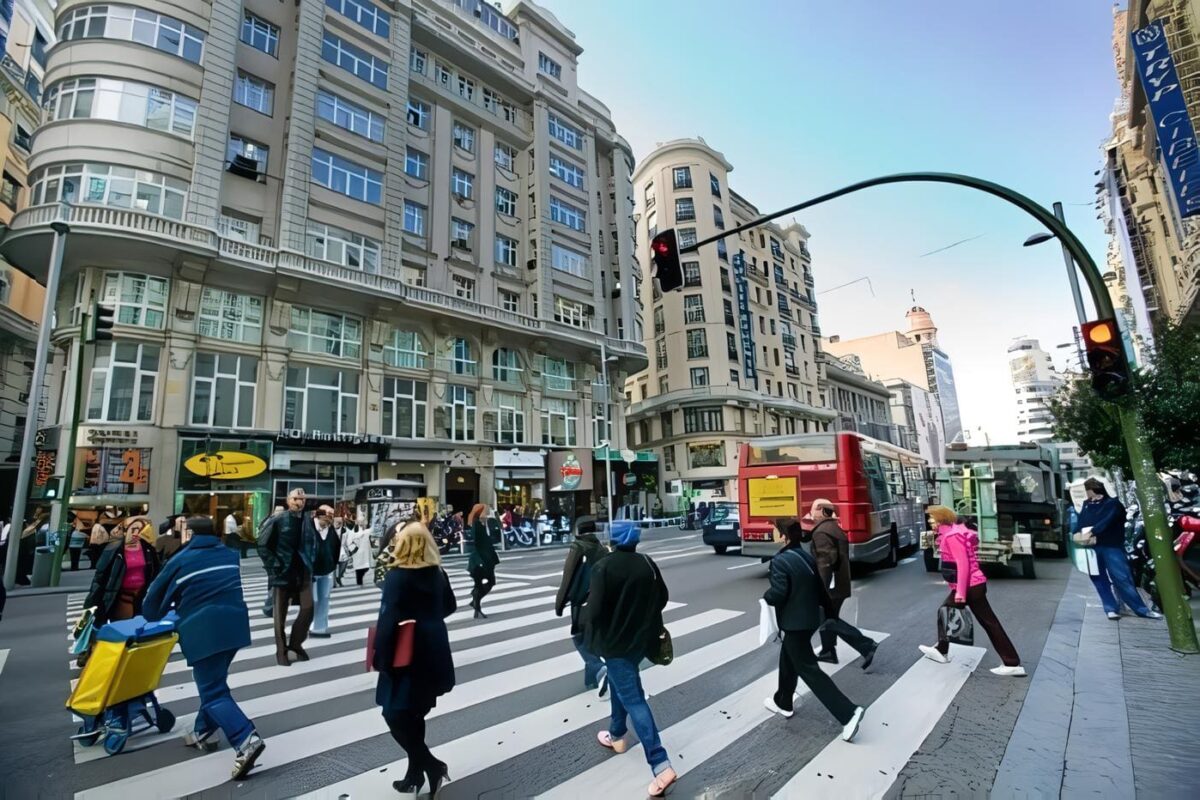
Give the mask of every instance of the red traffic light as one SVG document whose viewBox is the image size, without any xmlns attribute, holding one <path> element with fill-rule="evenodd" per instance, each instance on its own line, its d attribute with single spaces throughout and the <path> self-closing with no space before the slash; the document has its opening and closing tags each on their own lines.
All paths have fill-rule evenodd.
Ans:
<svg viewBox="0 0 1200 800">
<path fill-rule="evenodd" d="M 1131 387 L 1131 378 L 1121 338 L 1114 319 L 1104 319 L 1083 324 L 1081 331 L 1086 351 L 1086 357 L 1092 380 L 1092 386 L 1100 396 L 1106 399 L 1114 399 L 1128 393 Z"/>
<path fill-rule="evenodd" d="M 657 234 L 651 242 L 651 248 L 654 265 L 653 278 L 657 283 L 660 292 L 667 292 L 683 287 L 683 275 L 679 256 L 677 239 L 674 229 L 668 229 Z"/>
</svg>

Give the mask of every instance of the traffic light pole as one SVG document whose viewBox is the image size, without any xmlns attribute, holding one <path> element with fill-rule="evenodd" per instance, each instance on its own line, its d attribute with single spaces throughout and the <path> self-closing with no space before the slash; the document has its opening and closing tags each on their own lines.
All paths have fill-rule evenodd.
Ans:
<svg viewBox="0 0 1200 800">
<path fill-rule="evenodd" d="M 73 483 L 77 446 L 77 441 L 83 391 L 85 344 L 89 327 L 90 314 L 82 313 L 75 353 L 74 396 L 69 437 L 67 441 L 67 453 L 63 472 L 64 477 L 60 490 L 60 500 L 59 529 L 63 530 L 64 525 L 69 516 L 69 500 L 73 491 Z M 58 586 L 61 578 L 63 551 L 67 546 L 71 534 L 68 532 L 64 535 L 60 535 L 56 557 L 52 565 L 51 586 Z"/>
<path fill-rule="evenodd" d="M 1200 647 L 1165 515 L 1165 496 L 1140 414 L 1136 409 L 1123 403 L 1119 405 L 1121 425 L 1146 526 L 1147 540 L 1155 565 L 1157 584 L 1170 638 L 1171 648 L 1179 653 L 1200 654 Z M 1062 244 L 1086 282 L 1099 317 L 1114 320 L 1115 312 L 1099 269 L 1080 241 L 1055 214 L 1020 193 L 999 184 L 956 173 L 917 172 L 894 174 L 862 181 L 764 216 L 679 250 L 680 254 L 694 252 L 700 247 L 761 225 L 777 218 L 871 187 L 900 183 L 945 183 L 983 191 L 1020 208 L 1043 224 Z"/>
</svg>

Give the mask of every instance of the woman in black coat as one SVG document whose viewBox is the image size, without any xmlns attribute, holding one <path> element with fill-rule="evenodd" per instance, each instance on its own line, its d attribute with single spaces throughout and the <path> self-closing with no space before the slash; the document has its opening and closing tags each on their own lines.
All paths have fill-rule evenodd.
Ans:
<svg viewBox="0 0 1200 800">
<path fill-rule="evenodd" d="M 158 554 L 153 545 L 155 536 L 152 524 L 148 517 L 133 517 L 113 531 L 116 535 L 101 551 L 88 595 L 83 607 L 96 607 L 95 622 L 97 628 L 106 623 L 131 618 L 141 613 L 141 606 L 147 590 L 159 572 L 160 564 Z M 132 562 L 140 564 L 141 574 L 127 575 L 127 565 Z"/>
<path fill-rule="evenodd" d="M 472 547 L 468 562 L 468 572 L 475 582 L 471 597 L 475 619 L 486 619 L 486 615 L 481 610 L 481 600 L 495 587 L 495 569 L 499 562 L 489 528 L 489 509 L 485 504 L 479 503 L 472 508 L 467 522 L 472 530 Z"/>
<path fill-rule="evenodd" d="M 375 697 L 393 737 L 408 756 L 408 767 L 404 780 L 393 782 L 393 788 L 400 793 L 418 793 L 428 776 L 431 798 L 435 797 L 442 782 L 448 779 L 446 764 L 435 758 L 425 743 L 425 718 L 435 704 L 438 696 L 448 693 L 455 685 L 454 669 L 445 619 L 456 610 L 456 600 L 447 575 L 441 568 L 438 549 L 428 529 L 420 522 L 408 522 L 394 536 L 391 565 L 384 582 L 375 643 L 374 668 L 380 672 Z M 412 662 L 408 667 L 394 668 L 390 665 L 395 651 L 398 624 L 407 620 L 415 620 Z"/>
</svg>

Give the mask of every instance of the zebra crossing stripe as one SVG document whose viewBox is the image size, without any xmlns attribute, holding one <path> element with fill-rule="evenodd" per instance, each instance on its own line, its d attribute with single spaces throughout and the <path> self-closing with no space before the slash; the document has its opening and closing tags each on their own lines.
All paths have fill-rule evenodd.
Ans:
<svg viewBox="0 0 1200 800">
<path fill-rule="evenodd" d="M 213 788 L 227 782 L 229 774 L 229 752 L 225 751 L 201 756 L 79 791 L 75 795 L 76 800 L 127 800 L 131 798 L 176 798 Z M 258 762 L 263 771 L 287 765 L 388 732 L 378 708 L 373 708 L 274 735 L 269 738 L 270 744 Z M 525 688 L 581 671 L 582 665 L 578 655 L 572 652 L 535 663 L 492 674 L 456 687 L 452 692 L 442 697 L 430 714 L 431 718 L 461 710 L 509 694 L 515 685 Z M 728 661 L 758 645 L 756 627 L 690 654 L 697 664 L 702 659 L 716 662 L 703 671 Z M 711 626 L 714 612 L 708 611 L 670 623 L 674 637 L 683 637 Z M 669 669 L 653 668 L 646 674 L 663 673 L 658 683 L 668 688 L 677 680 L 690 680 L 691 670 L 677 668 L 689 656 L 681 656 Z M 285 708 L 322 701 L 329 681 L 295 690 L 296 695 Z M 581 709 L 595 700 L 594 691 L 577 696 Z M 262 712 L 252 710 L 253 700 L 240 704 L 250 718 Z M 177 721 L 177 729 L 185 730 L 195 717 Z M 370 797 L 388 796 L 377 792 Z M 481 742 L 477 747 L 488 749 Z"/>
<path fill-rule="evenodd" d="M 660 737 L 681 776 L 687 770 L 683 765 L 698 765 L 720 753 L 735 741 L 775 716 L 763 706 L 763 699 L 774 694 L 778 681 L 777 670 L 772 670 L 742 688 L 660 732 Z M 585 797 L 633 797 L 648 783 L 647 770 L 642 744 L 638 745 L 627 753 L 633 758 L 608 759 L 560 784 L 540 796 L 548 800 Z M 837 646 L 839 664 L 821 664 L 823 672 L 832 675 L 853 661 L 859 655 L 839 639 Z M 877 642 L 887 638 L 887 634 L 862 631 Z M 799 687 L 798 698 L 802 698 L 811 692 L 802 682 Z"/>
<path fill-rule="evenodd" d="M 781 800 L 861 798 L 879 798 L 885 794 L 914 753 L 933 729 L 970 675 L 978 667 L 985 649 L 952 645 L 950 664 L 939 664 L 922 657 L 868 707 L 855 742 L 849 744 L 837 738 L 810 761 L 773 796 Z"/>
<path fill-rule="evenodd" d="M 581 726 L 595 725 L 610 716 L 609 702 L 598 702 L 594 691 L 588 691 L 435 747 L 438 758 L 451 765 L 451 773 L 457 778 L 463 778 L 490 768 L 544 745 Z M 731 662 L 759 648 L 757 626 L 679 656 L 667 667 L 653 667 L 642 672 L 642 684 L 648 696 L 660 694 Z M 403 758 L 303 796 L 315 800 L 368 800 L 388 796 L 393 778 L 404 773 L 408 761 Z M 586 791 L 584 797 L 600 797 L 599 793 Z M 673 634 L 680 623 L 671 623 Z M 648 771 L 643 760 L 641 764 L 644 773 Z"/>
</svg>

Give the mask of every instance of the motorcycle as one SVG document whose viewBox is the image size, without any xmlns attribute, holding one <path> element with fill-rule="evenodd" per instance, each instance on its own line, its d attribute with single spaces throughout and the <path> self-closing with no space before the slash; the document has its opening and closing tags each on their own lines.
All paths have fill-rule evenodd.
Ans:
<svg viewBox="0 0 1200 800">
<path fill-rule="evenodd" d="M 537 542 L 537 538 L 535 530 L 532 524 L 526 519 L 519 525 L 502 529 L 502 534 L 506 544 L 506 548 L 527 548 L 535 546 Z"/>
</svg>

